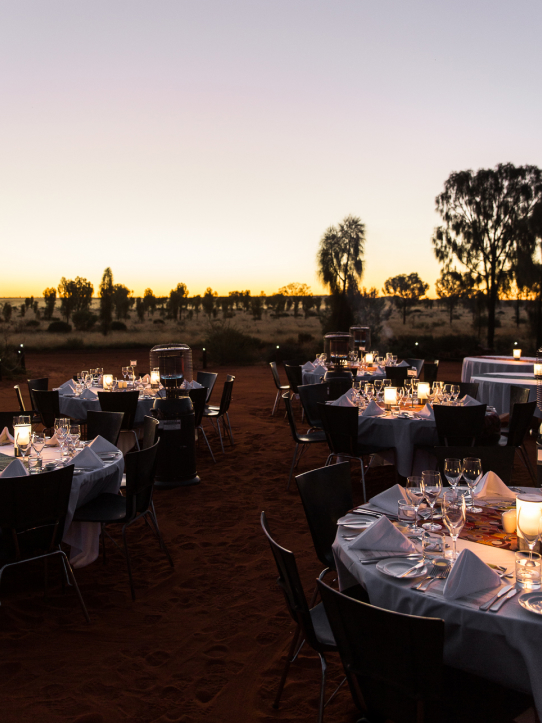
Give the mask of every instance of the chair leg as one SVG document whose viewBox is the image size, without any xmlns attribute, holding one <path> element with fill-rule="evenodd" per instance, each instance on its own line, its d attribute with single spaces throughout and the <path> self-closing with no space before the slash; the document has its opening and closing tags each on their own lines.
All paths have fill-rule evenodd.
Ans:
<svg viewBox="0 0 542 723">
<path fill-rule="evenodd" d="M 327 664 L 325 658 L 322 654 L 319 654 L 321 665 L 322 672 L 321 681 L 320 697 L 319 706 L 318 723 L 322 723 L 323 719 L 325 698 L 325 690 L 326 678 Z"/>
<path fill-rule="evenodd" d="M 66 555 L 63 551 L 59 551 L 60 555 L 61 555 L 65 570 L 70 574 L 71 582 L 75 590 L 77 595 L 85 617 L 88 623 L 90 623 L 90 618 L 75 577 L 74 573 L 70 563 Z"/>
<path fill-rule="evenodd" d="M 135 601 L 135 592 L 134 588 L 132 575 L 131 564 L 127 543 L 126 536 L 126 525 L 124 525 L 122 531 L 123 542 L 125 551 L 129 581 L 131 592 L 132 600 Z"/>
<path fill-rule="evenodd" d="M 294 451 L 294 453 L 290 470 L 290 472 L 287 485 L 287 492 L 289 489 L 292 475 L 296 464 L 297 454 L 299 446 L 299 442 L 298 444 L 297 442 Z"/>
<path fill-rule="evenodd" d="M 280 402 L 280 397 L 281 395 L 280 390 L 278 390 L 275 399 L 274 405 L 272 409 L 271 416 L 274 416 L 275 412 L 276 412 Z"/>
<path fill-rule="evenodd" d="M 227 429 L 229 438 L 232 446 L 234 446 L 234 443 L 232 430 L 231 423 L 229 417 L 229 412 L 226 412 L 225 416 L 227 421 Z"/>
<path fill-rule="evenodd" d="M 221 420 L 217 419 L 217 427 L 219 435 L 221 447 L 223 454 L 225 454 L 225 452 L 222 435 L 220 427 L 220 421 Z"/>
<path fill-rule="evenodd" d="M 140 448 L 138 436 L 136 431 L 135 430 L 131 430 L 134 435 L 135 441 L 136 446 L 138 451 L 140 451 Z"/>
<path fill-rule="evenodd" d="M 158 525 L 156 514 L 153 501 L 151 504 L 151 508 L 149 514 L 153 523 L 159 542 L 161 548 L 165 554 L 172 568 L 174 567 L 174 563 L 166 546 L 162 535 Z"/>
<path fill-rule="evenodd" d="M 296 462 L 295 467 L 296 468 L 297 468 L 300 460 L 303 455 L 304 451 L 306 450 L 308 445 L 302 445 L 301 450 Z"/>
<path fill-rule="evenodd" d="M 299 625 L 298 625 L 294 634 L 290 648 L 288 652 L 285 664 L 274 703 L 273 704 L 273 708 L 277 709 L 279 706 L 280 700 L 286 680 L 290 666 L 296 656 L 294 655 L 296 647 L 301 631 Z"/>
<path fill-rule="evenodd" d="M 198 426 L 198 430 L 202 432 L 203 437 L 206 443 L 212 458 L 213 461 L 216 465 L 216 460 L 212 451 L 212 449 L 202 425 L 201 424 L 199 428 Z"/>
</svg>

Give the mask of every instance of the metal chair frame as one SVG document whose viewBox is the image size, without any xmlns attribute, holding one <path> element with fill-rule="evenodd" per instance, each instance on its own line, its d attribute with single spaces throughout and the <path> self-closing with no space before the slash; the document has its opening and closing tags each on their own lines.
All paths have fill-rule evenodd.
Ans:
<svg viewBox="0 0 542 723">
<path fill-rule="evenodd" d="M 288 392 L 282 396 L 286 406 L 288 421 L 295 444 L 294 452 L 286 489 L 288 492 L 294 470 L 298 465 L 301 457 L 308 445 L 319 443 L 325 443 L 327 439 L 323 431 L 311 428 L 306 435 L 300 435 L 297 431 L 290 398 Z M 301 445 L 301 451 L 297 454 Z"/>
<path fill-rule="evenodd" d="M 277 392 L 271 414 L 272 417 L 277 410 L 280 403 L 280 400 L 285 392 L 290 392 L 290 384 L 282 385 L 281 382 L 276 362 L 270 362 L 269 365 L 271 369 L 273 377 Z"/>
<path fill-rule="evenodd" d="M 220 429 L 220 420 L 222 420 L 223 431 L 225 437 L 227 435 L 232 446 L 234 446 L 233 434 L 229 417 L 229 410 L 235 377 L 231 375 L 227 375 L 224 385 L 221 400 L 219 407 L 208 406 L 204 409 L 203 416 L 211 422 L 213 429 L 215 429 L 213 419 L 216 419 L 216 431 L 218 431 L 222 452 L 225 453 L 222 433 Z"/>
</svg>

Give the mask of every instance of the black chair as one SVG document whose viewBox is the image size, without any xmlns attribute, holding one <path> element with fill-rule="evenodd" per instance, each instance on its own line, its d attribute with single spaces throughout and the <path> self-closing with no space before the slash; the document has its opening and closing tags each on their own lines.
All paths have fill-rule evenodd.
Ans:
<svg viewBox="0 0 542 723">
<path fill-rule="evenodd" d="M 216 461 L 209 442 L 202 425 L 203 414 L 205 409 L 207 394 L 207 389 L 205 387 L 201 388 L 193 389 L 189 391 L 189 395 L 192 401 L 194 410 L 196 438 L 199 438 L 199 433 L 201 433 L 206 443 L 214 463 L 216 463 Z"/>
<path fill-rule="evenodd" d="M 115 524 L 122 525 L 122 536 L 132 598 L 135 601 L 135 592 L 132 575 L 131 563 L 126 536 L 127 528 L 137 521 L 148 517 L 152 523 L 151 528 L 156 534 L 160 547 L 173 568 L 173 562 L 165 544 L 159 528 L 153 502 L 153 485 L 157 462 L 157 453 L 159 442 L 146 449 L 130 453 L 125 456 L 126 484 L 126 496 L 110 493 L 103 493 L 98 496 L 76 510 L 73 519 L 77 521 L 96 522 L 101 523 L 103 554 L 104 564 L 106 559 L 105 536 L 109 536 L 106 529 L 106 525 Z"/>
<path fill-rule="evenodd" d="M 298 387 L 298 391 L 299 395 L 306 419 L 309 424 L 311 429 L 322 429 L 322 422 L 319 416 L 319 411 L 318 404 L 338 398 L 333 395 L 331 390 L 332 386 L 330 382 L 323 382 L 319 384 L 302 385 Z"/>
<path fill-rule="evenodd" d="M 207 389 L 206 403 L 210 403 L 209 402 L 218 374 L 209 372 L 198 371 L 197 374 L 196 381 L 200 384 Z"/>
<path fill-rule="evenodd" d="M 59 556 L 63 564 L 63 571 L 68 575 L 77 595 L 87 622 L 90 620 L 70 563 L 67 556 L 60 548 L 70 496 L 74 467 L 72 465 L 44 473 L 20 477 L 0 478 L 0 526 L 4 559 L 8 559 L 0 568 L 0 583 L 5 570 L 10 567 L 43 558 L 45 567 L 45 588 L 47 591 L 47 563 L 49 557 Z"/>
<path fill-rule="evenodd" d="M 367 721 L 392 720 L 396 723 L 417 722 L 435 723 L 441 720 L 444 685 L 444 669 L 443 660 L 445 629 L 444 621 L 437 618 L 425 618 L 382 609 L 346 596 L 318 580 L 318 586 L 348 681 L 354 702 Z"/>
<path fill-rule="evenodd" d="M 415 369 L 417 378 L 421 380 L 422 376 L 422 370 L 424 366 L 424 360 L 415 358 L 405 358 L 404 360 L 409 366 Z"/>
<path fill-rule="evenodd" d="M 291 393 L 298 394 L 298 386 L 303 385 L 302 374 L 302 370 L 300 365 L 293 365 L 284 363 L 284 367 L 286 375 L 288 380 Z"/>
<path fill-rule="evenodd" d="M 483 433 L 486 408 L 485 404 L 464 407 L 460 406 L 447 406 L 436 404 L 433 407 L 437 432 L 441 446 L 474 446 Z"/>
<path fill-rule="evenodd" d="M 27 381 L 28 389 L 31 403 L 32 407 L 36 410 L 36 404 L 33 397 L 33 390 L 48 391 L 48 386 L 49 378 L 45 377 L 47 378 L 29 379 Z"/>
<path fill-rule="evenodd" d="M 459 382 L 445 381 L 441 383 L 444 384 L 455 385 L 459 386 L 459 398 L 462 398 L 466 395 L 468 395 L 474 399 L 478 399 L 477 398 L 479 383 L 473 382 Z"/>
<path fill-rule="evenodd" d="M 296 476 L 296 482 L 301 498 L 316 554 L 319 560 L 326 568 L 335 569 L 335 562 L 332 550 L 332 545 L 337 534 L 337 520 L 345 515 L 353 506 L 350 467 L 349 461 L 313 470 Z"/>
<path fill-rule="evenodd" d="M 38 413 L 45 428 L 53 428 L 55 419 L 60 417 L 59 398 L 59 391 L 44 391 L 36 389 L 33 392 L 33 398 L 36 412 Z"/>
<path fill-rule="evenodd" d="M 224 385 L 221 400 L 219 407 L 213 406 L 205 407 L 203 416 L 211 421 L 214 428 L 213 420 L 216 420 L 217 428 L 223 453 L 225 453 L 222 433 L 220 427 L 220 421 L 222 421 L 224 435 L 228 435 L 231 445 L 234 445 L 232 430 L 229 415 L 229 409 L 231 401 L 234 381 L 235 377 L 231 375 L 227 375 Z"/>
<path fill-rule="evenodd" d="M 530 476 L 533 484 L 537 485 L 537 479 L 526 449 L 524 443 L 525 438 L 531 426 L 533 416 L 537 406 L 537 401 L 514 404 L 510 418 L 508 435 L 506 439 L 505 445 L 519 451 L 520 457 Z"/>
<path fill-rule="evenodd" d="M 272 410 L 271 417 L 275 414 L 280 403 L 280 399 L 285 392 L 289 392 L 290 388 L 289 384 L 285 385 L 281 384 L 281 382 L 276 362 L 270 362 L 271 371 L 272 371 L 273 378 L 277 391 L 274 404 Z"/>
<path fill-rule="evenodd" d="M 14 388 L 16 395 L 20 411 L 19 413 L 24 415 L 28 415 L 32 416 L 32 423 L 35 424 L 41 423 L 41 418 L 39 414 L 33 409 L 26 410 L 25 404 L 23 398 L 21 390 L 19 385 L 15 385 Z"/>
<path fill-rule="evenodd" d="M 91 440 L 99 435 L 112 444 L 116 446 L 122 425 L 123 417 L 123 412 L 110 412 L 89 410 L 87 413 L 87 439 Z"/>
<path fill-rule="evenodd" d="M 20 416 L 20 411 L 16 411 L 12 412 L 0 412 L 0 434 L 4 428 L 7 428 L 9 433 L 13 436 L 14 434 L 13 423 L 14 417 Z M 1 446 L 0 451 L 1 453 Z"/>
<path fill-rule="evenodd" d="M 142 437 L 140 443 L 140 449 L 142 450 L 147 449 L 155 444 L 157 440 L 159 421 L 156 419 L 147 415 L 144 419 L 142 427 Z"/>
<path fill-rule="evenodd" d="M 427 382 L 431 384 L 437 380 L 439 361 L 435 360 L 434 362 L 429 362 L 425 361 L 423 368 L 423 381 Z"/>
<path fill-rule="evenodd" d="M 122 423 L 121 432 L 125 431 L 134 435 L 136 448 L 139 449 L 139 441 L 137 432 L 134 428 L 134 424 L 139 396 L 139 391 L 135 390 L 134 391 L 118 392 L 98 392 L 98 397 L 100 405 L 101 411 L 108 412 L 121 412 L 124 414 Z"/>
<path fill-rule="evenodd" d="M 292 475 L 294 470 L 297 466 L 306 447 L 311 444 L 326 443 L 326 437 L 325 432 L 317 430 L 300 435 L 297 431 L 290 398 L 288 392 L 282 396 L 286 406 L 288 420 L 293 439 L 295 443 L 295 447 L 286 490 L 289 489 Z M 297 454 L 301 445 L 301 453 Z"/>
<path fill-rule="evenodd" d="M 328 623 L 324 608 L 321 603 L 309 609 L 296 564 L 294 553 L 282 547 L 272 538 L 266 519 L 265 512 L 261 512 L 261 525 L 269 543 L 279 574 L 277 582 L 283 591 L 288 611 L 296 626 L 294 634 L 280 681 L 273 707 L 278 708 L 282 693 L 291 664 L 296 659 L 305 641 L 319 655 L 321 666 L 321 681 L 318 718 L 318 723 L 323 721 L 326 674 L 327 665 L 325 654 L 336 651 L 336 645 Z M 298 647 L 300 636 L 302 641 Z"/>
<path fill-rule="evenodd" d="M 386 374 L 386 378 L 392 381 L 391 386 L 396 387 L 400 387 L 404 386 L 405 381 L 409 376 L 409 367 L 389 367 L 389 366 L 385 368 Z"/>
<path fill-rule="evenodd" d="M 363 456 L 393 452 L 395 471 L 397 473 L 397 453 L 395 447 L 364 444 L 358 438 L 358 409 L 354 407 L 344 407 L 320 404 L 320 412 L 329 447 L 330 453 L 326 461 L 327 467 L 334 457 L 338 457 L 358 460 L 360 462 L 364 501 L 366 501 L 365 473 L 369 466 L 364 467 Z"/>
<path fill-rule="evenodd" d="M 436 446 L 432 451 L 437 459 L 438 469 L 440 472 L 443 485 L 447 486 L 448 482 L 444 474 L 444 463 L 445 459 L 450 458 L 463 459 L 467 457 L 475 457 L 481 460 L 483 472 L 492 471 L 499 476 L 502 481 L 507 485 L 511 485 L 514 463 L 515 450 L 513 447 L 499 446 L 452 446 L 442 447 Z"/>
<path fill-rule="evenodd" d="M 510 419 L 514 405 L 517 403 L 523 404 L 529 402 L 530 389 L 514 385 L 510 385 L 510 396 L 509 407 L 508 422 L 505 426 L 501 427 L 501 435 L 508 435 Z"/>
</svg>

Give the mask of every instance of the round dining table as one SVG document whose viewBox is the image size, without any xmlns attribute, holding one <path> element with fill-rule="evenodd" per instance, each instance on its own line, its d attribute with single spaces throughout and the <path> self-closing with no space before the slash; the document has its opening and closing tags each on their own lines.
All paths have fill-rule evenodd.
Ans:
<svg viewBox="0 0 542 723">
<path fill-rule="evenodd" d="M 91 392 L 93 398 L 89 399 L 83 398 L 73 393 L 63 393 L 63 389 L 59 389 L 59 403 L 60 413 L 64 416 L 83 421 L 86 420 L 88 411 L 100 411 L 101 409 L 98 396 L 98 392 L 104 392 L 103 387 L 92 387 Z M 155 400 L 158 395 L 152 395 L 148 394 L 138 399 L 134 425 L 138 426 L 142 424 L 145 416 L 149 415 Z M 123 391 L 113 392 L 120 394 Z"/>
<path fill-rule="evenodd" d="M 529 374 L 533 376 L 534 370 L 534 364 L 536 359 L 532 357 L 524 357 L 519 360 L 514 360 L 513 357 L 487 356 L 465 357 L 462 364 L 461 382 L 473 382 L 473 377 L 497 372 Z"/>
</svg>

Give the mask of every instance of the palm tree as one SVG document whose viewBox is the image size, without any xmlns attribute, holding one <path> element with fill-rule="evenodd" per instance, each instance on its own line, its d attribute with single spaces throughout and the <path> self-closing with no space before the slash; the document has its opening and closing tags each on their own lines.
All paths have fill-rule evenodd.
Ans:
<svg viewBox="0 0 542 723">
<path fill-rule="evenodd" d="M 362 258 L 364 253 L 365 233 L 365 226 L 358 217 L 348 216 L 336 227 L 332 226 L 327 229 L 321 240 L 317 256 L 318 268 L 318 274 L 325 285 L 329 287 L 332 294 L 339 293 L 346 296 L 348 285 L 353 281 L 358 282 L 361 278 L 363 271 L 363 263 Z"/>
</svg>

